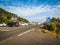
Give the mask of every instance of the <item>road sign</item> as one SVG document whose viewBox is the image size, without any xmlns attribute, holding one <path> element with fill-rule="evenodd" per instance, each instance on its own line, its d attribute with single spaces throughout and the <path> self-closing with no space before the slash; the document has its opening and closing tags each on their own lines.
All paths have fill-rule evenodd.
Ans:
<svg viewBox="0 0 60 45">
<path fill-rule="evenodd" d="M 51 21 L 50 17 L 47 17 L 46 20 L 46 22 L 50 22 Z"/>
</svg>

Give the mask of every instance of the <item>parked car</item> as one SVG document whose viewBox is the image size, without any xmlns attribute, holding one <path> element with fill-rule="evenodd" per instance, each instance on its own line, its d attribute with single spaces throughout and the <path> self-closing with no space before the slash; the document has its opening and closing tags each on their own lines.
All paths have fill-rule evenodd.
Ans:
<svg viewBox="0 0 60 45">
<path fill-rule="evenodd" d="M 17 22 L 10 22 L 6 25 L 9 27 L 18 27 L 19 25 L 19 23 Z"/>
<path fill-rule="evenodd" d="M 7 24 L 3 22 L 0 22 L 0 27 L 4 27 L 8 25 Z"/>
</svg>

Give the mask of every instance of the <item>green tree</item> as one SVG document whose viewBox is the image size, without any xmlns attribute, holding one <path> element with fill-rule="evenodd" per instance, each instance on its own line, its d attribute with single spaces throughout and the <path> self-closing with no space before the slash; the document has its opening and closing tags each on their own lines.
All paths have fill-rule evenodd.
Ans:
<svg viewBox="0 0 60 45">
<path fill-rule="evenodd" d="M 54 22 L 56 21 L 56 18 L 52 17 L 51 21 Z"/>
<path fill-rule="evenodd" d="M 49 27 L 50 29 L 50 31 L 56 31 L 56 24 L 54 23 L 50 23 Z"/>
<path fill-rule="evenodd" d="M 60 22 L 60 19 L 58 18 L 57 17 L 57 22 Z"/>
<path fill-rule="evenodd" d="M 17 20 L 19 21 L 26 22 L 27 24 L 28 20 L 20 17 L 19 16 Z"/>
<path fill-rule="evenodd" d="M 4 17 L 0 16 L 0 22 L 3 22 L 3 18 Z"/>
</svg>

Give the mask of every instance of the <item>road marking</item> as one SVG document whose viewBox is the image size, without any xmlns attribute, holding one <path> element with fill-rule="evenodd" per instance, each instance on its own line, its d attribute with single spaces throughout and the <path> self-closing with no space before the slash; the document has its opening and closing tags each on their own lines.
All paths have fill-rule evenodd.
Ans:
<svg viewBox="0 0 60 45">
<path fill-rule="evenodd" d="M 9 30 L 0 30 L 1 31 L 11 31 Z"/>
<path fill-rule="evenodd" d="M 31 31 L 32 30 L 29 30 L 25 32 L 18 35 L 16 36 L 21 36 Z"/>
<path fill-rule="evenodd" d="M 14 38 L 17 37 L 17 36 L 13 36 L 15 37 L 11 37 L 5 40 L 1 41 L 0 40 L 0 44 L 4 42 Z M 32 30 L 28 30 L 28 31 L 22 33 L 18 35 L 18 36 L 22 36 L 22 35 L 27 33 L 31 31 Z"/>
</svg>

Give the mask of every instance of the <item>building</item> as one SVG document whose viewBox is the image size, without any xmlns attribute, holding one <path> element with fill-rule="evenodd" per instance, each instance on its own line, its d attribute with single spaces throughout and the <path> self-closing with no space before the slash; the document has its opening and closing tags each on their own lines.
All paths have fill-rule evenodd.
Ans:
<svg viewBox="0 0 60 45">
<path fill-rule="evenodd" d="M 12 16 L 11 20 L 14 22 L 18 21 L 17 20 L 17 16 Z"/>
</svg>

